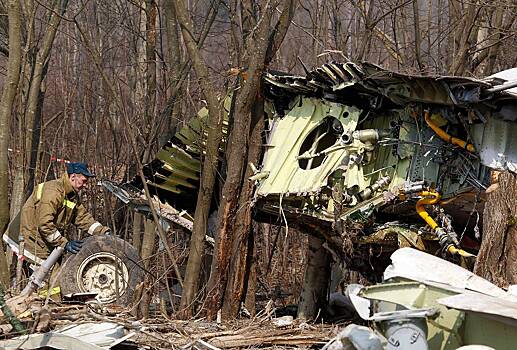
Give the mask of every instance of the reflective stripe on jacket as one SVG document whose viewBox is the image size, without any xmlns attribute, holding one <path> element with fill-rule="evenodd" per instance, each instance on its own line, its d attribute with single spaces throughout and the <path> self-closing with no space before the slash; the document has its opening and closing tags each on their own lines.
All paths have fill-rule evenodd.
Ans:
<svg viewBox="0 0 517 350">
<path fill-rule="evenodd" d="M 38 185 L 33 192 L 24 205 L 21 211 L 21 218 L 20 231 L 24 237 L 25 243 L 25 250 L 43 259 L 47 257 L 51 249 L 58 246 L 63 246 L 68 242 L 67 233 L 70 225 L 74 225 L 90 234 L 99 234 L 104 233 L 109 229 L 103 226 L 92 217 L 81 203 L 80 198 L 73 188 L 70 182 L 67 173 L 59 179 L 46 182 Z"/>
</svg>

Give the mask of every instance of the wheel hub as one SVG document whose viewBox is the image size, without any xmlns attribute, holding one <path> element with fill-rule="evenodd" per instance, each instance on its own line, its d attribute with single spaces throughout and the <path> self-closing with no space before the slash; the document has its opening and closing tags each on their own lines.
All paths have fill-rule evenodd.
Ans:
<svg viewBox="0 0 517 350">
<path fill-rule="evenodd" d="M 78 268 L 77 277 L 79 288 L 82 292 L 90 292 L 97 293 L 97 300 L 102 303 L 109 303 L 116 300 L 117 296 L 121 296 L 125 293 L 128 286 L 129 275 L 127 267 L 116 255 L 104 252 L 94 254 L 85 259 Z"/>
</svg>

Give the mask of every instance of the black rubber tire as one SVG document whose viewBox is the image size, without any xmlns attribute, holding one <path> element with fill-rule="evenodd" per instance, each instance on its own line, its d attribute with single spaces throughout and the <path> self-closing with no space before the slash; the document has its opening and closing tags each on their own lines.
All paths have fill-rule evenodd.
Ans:
<svg viewBox="0 0 517 350">
<path fill-rule="evenodd" d="M 98 235 L 91 236 L 84 240 L 84 244 L 78 254 L 72 255 L 62 264 L 59 282 L 61 290 L 61 295 L 84 292 L 80 289 L 77 277 L 77 272 L 82 262 L 93 254 L 103 252 L 110 253 L 118 257 L 128 270 L 128 286 L 123 294 L 114 303 L 125 306 L 131 304 L 136 286 L 144 280 L 144 271 L 140 265 L 141 260 L 136 249 L 127 242 L 117 237 L 109 235 Z"/>
</svg>

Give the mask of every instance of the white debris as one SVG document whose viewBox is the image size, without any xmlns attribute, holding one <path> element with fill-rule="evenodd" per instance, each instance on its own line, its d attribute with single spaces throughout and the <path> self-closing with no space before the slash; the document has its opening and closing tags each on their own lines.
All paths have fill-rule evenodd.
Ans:
<svg viewBox="0 0 517 350">
<path fill-rule="evenodd" d="M 32 334 L 27 336 L 23 336 L 0 342 L 0 349 L 12 350 L 16 349 L 29 350 L 45 347 L 60 349 L 89 350 L 107 350 L 134 335 L 135 333 L 126 334 L 124 327 L 114 323 L 104 322 L 99 323 L 87 323 L 76 325 L 71 325 L 59 330 L 42 334 Z"/>
<path fill-rule="evenodd" d="M 384 350 L 383 343 L 386 343 L 385 339 L 371 329 L 367 327 L 354 324 L 350 324 L 337 334 L 337 336 L 325 345 L 322 350 Z"/>
<path fill-rule="evenodd" d="M 370 307 L 371 301 L 358 295 L 361 290 L 364 286 L 357 284 L 351 284 L 347 286 L 345 293 L 348 297 L 352 303 L 356 311 L 361 318 L 365 320 L 369 319 L 370 315 Z"/>
<path fill-rule="evenodd" d="M 293 324 L 293 316 L 282 316 L 284 317 L 274 318 L 271 321 L 274 325 L 278 327 L 282 327 L 289 326 Z"/>
</svg>

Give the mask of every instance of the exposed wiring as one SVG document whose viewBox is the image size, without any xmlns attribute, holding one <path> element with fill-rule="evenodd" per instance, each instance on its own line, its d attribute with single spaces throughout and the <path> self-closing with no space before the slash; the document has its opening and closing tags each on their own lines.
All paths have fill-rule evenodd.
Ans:
<svg viewBox="0 0 517 350">
<path fill-rule="evenodd" d="M 481 193 L 479 190 L 476 194 L 476 198 L 473 206 L 466 223 L 463 231 L 460 236 L 459 241 L 461 242 L 465 234 L 471 219 L 474 213 L 476 214 L 476 220 L 475 227 L 474 229 L 476 238 L 479 239 L 478 234 L 479 236 L 479 230 L 478 226 L 480 217 L 478 210 L 476 209 Z"/>
<path fill-rule="evenodd" d="M 412 116 L 414 117 L 415 121 L 416 128 L 417 130 L 418 141 L 421 145 L 423 143 L 422 138 L 422 132 L 419 123 L 418 119 L 418 115 L 416 111 L 413 111 Z M 422 172 L 422 178 L 425 179 L 425 168 L 426 168 L 423 163 L 421 168 Z M 417 152 L 420 153 L 421 151 L 419 148 Z"/>
<path fill-rule="evenodd" d="M 279 212 L 280 216 L 284 222 L 285 224 L 285 231 L 286 229 L 285 235 L 287 239 L 287 237 L 289 228 L 286 216 L 282 205 L 284 193 L 288 190 L 291 182 L 296 172 L 296 168 L 293 168 L 286 182 L 285 191 L 284 191 L 280 194 L 279 203 Z"/>
<path fill-rule="evenodd" d="M 285 213 L 283 209 L 282 202 L 284 193 L 282 193 L 280 194 L 279 205 L 279 209 L 283 222 L 284 220 L 285 226 L 285 235 L 287 238 L 289 228 L 286 216 L 285 217 Z"/>
</svg>

